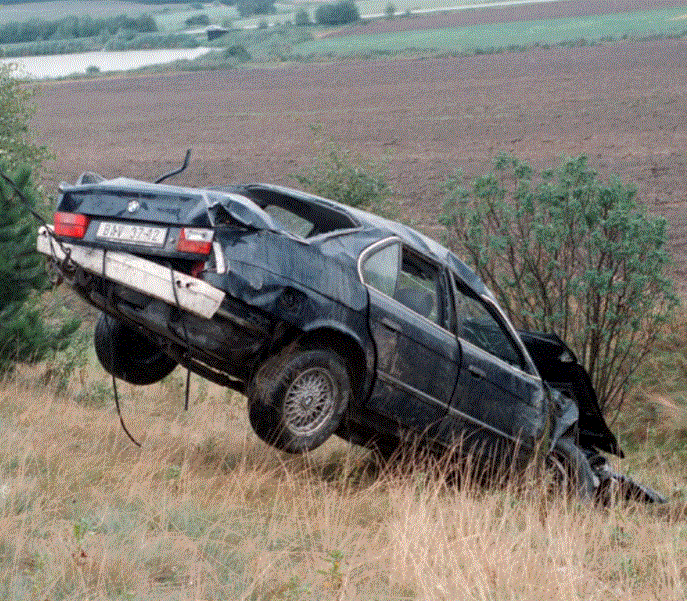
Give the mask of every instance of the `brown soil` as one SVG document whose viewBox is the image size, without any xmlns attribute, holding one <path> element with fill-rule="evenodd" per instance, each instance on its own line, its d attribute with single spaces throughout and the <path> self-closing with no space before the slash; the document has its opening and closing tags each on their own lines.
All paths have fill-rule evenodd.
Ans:
<svg viewBox="0 0 688 601">
<path fill-rule="evenodd" d="M 676 258 L 675 277 L 685 292 L 686 241 L 686 40 L 662 40 L 453 58 L 427 58 L 289 65 L 281 67 L 80 80 L 44 84 L 36 121 L 42 140 L 57 156 L 51 183 L 74 180 L 83 170 L 94 170 L 105 175 L 151 179 L 178 166 L 187 148 L 194 149 L 191 167 L 174 181 L 196 186 L 247 181 L 262 181 L 295 185 L 289 175 L 311 165 L 316 154 L 310 125 L 321 125 L 323 134 L 334 137 L 343 146 L 383 163 L 405 214 L 432 234 L 442 200 L 441 185 L 457 166 L 470 178 L 487 172 L 494 155 L 505 150 L 543 169 L 553 166 L 562 155 L 588 154 L 591 165 L 603 174 L 614 173 L 635 184 L 650 209 L 668 218 L 671 249 Z"/>
</svg>

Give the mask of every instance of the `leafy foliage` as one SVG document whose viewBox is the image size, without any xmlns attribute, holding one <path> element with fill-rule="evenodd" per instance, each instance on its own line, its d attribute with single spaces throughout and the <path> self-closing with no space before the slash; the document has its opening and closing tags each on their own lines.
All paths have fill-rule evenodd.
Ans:
<svg viewBox="0 0 688 601">
<path fill-rule="evenodd" d="M 61 40 L 102 35 L 114 35 L 120 28 L 142 33 L 158 31 L 155 21 L 149 14 L 143 14 L 134 18 L 123 15 L 105 18 L 94 18 L 87 14 L 82 16 L 67 16 L 54 21 L 48 21 L 37 19 L 33 19 L 23 22 L 12 22 L 0 25 L 0 43 L 21 43 L 54 40 Z"/>
<path fill-rule="evenodd" d="M 10 167 L 16 167 L 18 163 L 26 163 L 33 167 L 39 165 L 42 160 L 47 159 L 49 155 L 45 147 L 36 145 L 28 124 L 36 111 L 30 102 L 36 93 L 36 89 L 19 83 L 12 75 L 13 66 L 0 64 L 0 158 Z"/>
<path fill-rule="evenodd" d="M 565 159 L 556 170 L 543 173 L 540 182 L 534 182 L 532 167 L 508 155 L 496 158 L 494 172 L 477 179 L 468 190 L 463 187 L 460 174 L 446 183 L 447 196 L 441 223 L 446 227 L 447 243 L 460 254 L 467 257 L 513 321 L 522 328 L 557 332 L 576 352 L 582 364 L 590 373 L 604 409 L 613 412 L 619 409 L 628 390 L 629 378 L 658 340 L 677 303 L 671 283 L 665 275 L 670 260 L 666 248 L 666 224 L 664 219 L 649 217 L 637 199 L 635 187 L 621 183 L 615 176 L 603 183 L 588 166 L 586 156 Z"/>
<path fill-rule="evenodd" d="M 210 18 L 207 14 L 203 13 L 203 14 L 194 15 L 186 19 L 185 23 L 187 27 L 198 26 L 206 26 L 211 24 Z"/>
<path fill-rule="evenodd" d="M 312 24 L 310 18 L 309 14 L 304 8 L 300 8 L 294 15 L 294 26 L 307 26 Z"/>
<path fill-rule="evenodd" d="M 371 162 L 353 154 L 330 139 L 322 142 L 322 148 L 314 166 L 304 173 L 292 175 L 299 183 L 311 192 L 353 207 L 384 213 L 384 205 L 391 192 L 379 167 Z"/>
<path fill-rule="evenodd" d="M 315 20 L 317 24 L 322 25 L 333 26 L 342 25 L 358 21 L 360 18 L 360 14 L 358 8 L 352 0 L 341 0 L 340 2 L 323 4 L 318 7 L 315 12 Z"/>
<path fill-rule="evenodd" d="M 227 47 L 222 53 L 224 58 L 236 58 L 240 62 L 247 62 L 251 60 L 251 55 L 242 44 L 238 44 L 231 46 Z"/>
<path fill-rule="evenodd" d="M 12 187 L 3 178 L 0 182 L 0 342 L 0 374 L 8 372 L 15 361 L 36 361 L 44 357 L 49 351 L 64 348 L 68 343 L 71 335 L 79 326 L 79 320 L 69 320 L 57 329 L 50 328 L 43 322 L 40 310 L 35 305 L 33 291 L 46 289 L 47 279 L 42 257 L 35 251 L 36 225 L 28 210 Z M 26 167 L 9 170 L 6 163 L 0 163 L 0 171 L 8 176 L 14 182 L 32 209 L 40 208 L 41 199 L 31 178 L 31 170 Z"/>
<path fill-rule="evenodd" d="M 275 0 L 238 0 L 236 7 L 239 15 L 243 18 L 253 15 L 257 15 L 274 14 L 276 11 L 274 4 Z"/>
<path fill-rule="evenodd" d="M 40 166 L 41 161 L 49 156 L 45 147 L 35 145 L 29 122 L 35 111 L 30 102 L 37 90 L 18 83 L 11 75 L 10 67 L 0 65 L 0 172 L 14 182 L 23 197 L 4 179 L 0 179 L 0 374 L 8 372 L 14 361 L 38 360 L 51 350 L 64 348 L 79 324 L 79 320 L 67 320 L 58 330 L 46 326 L 36 305 L 34 291 L 46 289 L 47 278 L 42 259 L 35 249 L 37 225 L 29 210 L 40 211 L 45 205 L 34 181 L 33 174 Z"/>
</svg>

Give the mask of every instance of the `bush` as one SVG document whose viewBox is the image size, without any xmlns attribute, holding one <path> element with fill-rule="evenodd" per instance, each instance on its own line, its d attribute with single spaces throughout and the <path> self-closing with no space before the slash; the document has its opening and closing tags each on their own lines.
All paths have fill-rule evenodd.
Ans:
<svg viewBox="0 0 688 601">
<path fill-rule="evenodd" d="M 115 36 L 109 40 L 105 46 L 106 50 L 126 50 L 141 49 L 164 48 L 195 48 L 200 45 L 195 36 L 181 33 L 178 34 L 173 33 L 166 34 L 120 35 Z"/>
<path fill-rule="evenodd" d="M 380 213 L 385 213 L 385 204 L 390 194 L 390 189 L 385 180 L 384 176 L 376 165 L 343 149 L 332 140 L 324 141 L 320 155 L 316 160 L 316 165 L 303 174 L 292 174 L 298 182 L 311 192 L 353 207 L 369 210 Z"/>
<path fill-rule="evenodd" d="M 308 13 L 305 9 L 301 8 L 295 13 L 294 20 L 294 26 L 306 26 L 311 25 L 311 21 Z"/>
<path fill-rule="evenodd" d="M 223 52 L 223 58 L 227 59 L 230 58 L 236 58 L 240 62 L 247 62 L 251 60 L 252 56 L 246 49 L 243 45 L 239 44 L 226 48 Z"/>
<path fill-rule="evenodd" d="M 663 219 L 649 217 L 637 199 L 635 187 L 622 184 L 616 176 L 603 183 L 588 166 L 586 157 L 568 158 L 555 170 L 543 173 L 540 182 L 533 183 L 533 168 L 513 157 L 501 156 L 496 159 L 494 172 L 476 179 L 469 191 L 463 188 L 460 175 L 448 181 L 446 203 L 440 221 L 445 226 L 448 246 L 468 258 L 515 324 L 523 328 L 555 332 L 572 347 L 591 376 L 603 409 L 613 413 L 618 412 L 627 393 L 631 376 L 659 338 L 677 303 L 670 282 L 665 275 L 670 261 L 666 248 L 666 225 Z"/>
<path fill-rule="evenodd" d="M 253 15 L 275 14 L 276 10 L 274 6 L 274 0 L 238 0 L 236 7 L 239 15 L 243 18 Z"/>
<path fill-rule="evenodd" d="M 316 9 L 315 16 L 315 20 L 317 24 L 322 25 L 333 26 L 342 25 L 358 21 L 360 18 L 360 14 L 355 4 L 352 0 L 343 0 L 336 3 L 330 3 L 321 5 Z"/>
<path fill-rule="evenodd" d="M 27 164 L 31 167 L 36 167 L 49 156 L 46 147 L 36 145 L 34 138 L 29 127 L 29 122 L 36 110 L 30 102 L 36 93 L 36 89 L 19 83 L 12 75 L 13 67 L 6 65 L 0 65 L 0 156 L 8 167 L 13 168 L 20 164 Z"/>
<path fill-rule="evenodd" d="M 210 17 L 206 14 L 195 15 L 190 17 L 185 20 L 186 27 L 199 26 L 207 26 L 211 24 Z"/>
</svg>

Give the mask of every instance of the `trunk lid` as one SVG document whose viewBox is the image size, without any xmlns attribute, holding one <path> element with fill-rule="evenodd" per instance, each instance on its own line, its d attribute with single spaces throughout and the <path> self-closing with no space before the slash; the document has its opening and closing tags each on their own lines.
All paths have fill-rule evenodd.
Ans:
<svg viewBox="0 0 688 601">
<path fill-rule="evenodd" d="M 70 232 L 65 234 L 66 238 L 77 237 L 71 241 L 84 245 L 127 251 L 138 254 L 163 256 L 173 258 L 194 258 L 200 254 L 209 254 L 209 244 L 214 238 L 214 226 L 230 226 L 254 229 L 275 229 L 274 221 L 259 206 L 243 195 L 228 191 L 202 190 L 119 178 L 114 180 L 79 183 L 73 186 L 61 185 L 56 216 L 69 221 L 76 215 L 86 230 L 76 234 Z M 189 251 L 195 244 L 207 246 L 207 251 Z"/>
</svg>

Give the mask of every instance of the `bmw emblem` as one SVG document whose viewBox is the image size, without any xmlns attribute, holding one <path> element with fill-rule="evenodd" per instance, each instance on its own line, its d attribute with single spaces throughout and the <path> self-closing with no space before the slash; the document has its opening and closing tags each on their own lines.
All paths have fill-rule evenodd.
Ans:
<svg viewBox="0 0 688 601">
<path fill-rule="evenodd" d="M 127 206 L 127 210 L 129 213 L 133 213 L 137 211 L 140 207 L 140 202 L 136 200 L 133 200 L 129 202 Z"/>
</svg>

